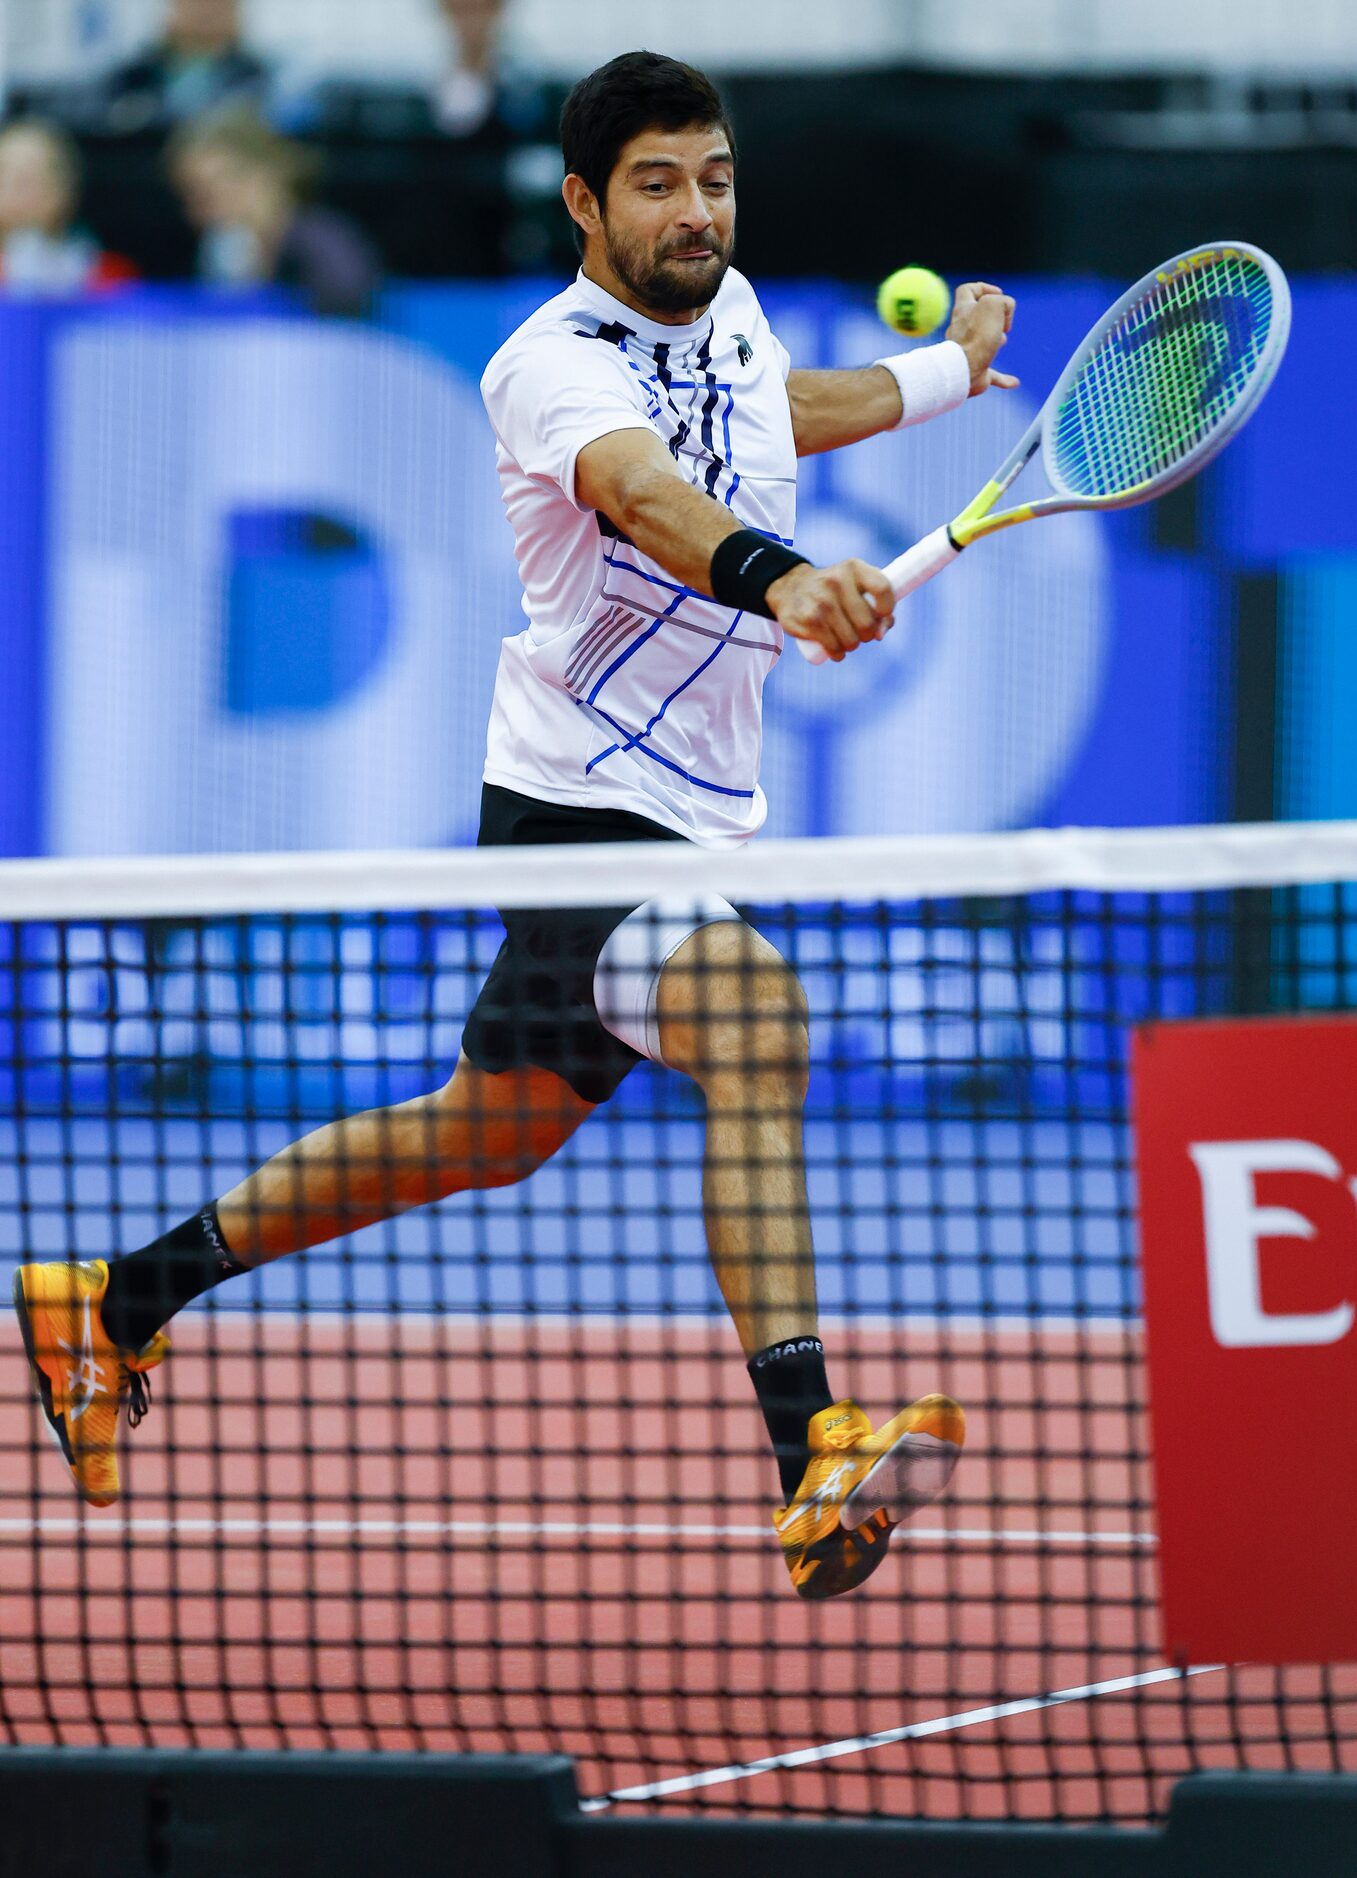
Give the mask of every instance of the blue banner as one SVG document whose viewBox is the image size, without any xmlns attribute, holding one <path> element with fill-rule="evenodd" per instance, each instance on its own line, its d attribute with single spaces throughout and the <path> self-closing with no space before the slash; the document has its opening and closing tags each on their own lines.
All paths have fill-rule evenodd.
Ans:
<svg viewBox="0 0 1357 1878">
<path fill-rule="evenodd" d="M 477 380 L 489 354 L 551 287 L 516 284 L 393 289 L 375 327 L 321 325 L 273 303 L 148 290 L 96 305 L 0 306 L 0 590 L 7 682 L 0 690 L 0 852 L 67 854 L 427 845 L 473 836 L 486 715 L 501 638 L 521 625 L 520 596 Z M 765 774 L 772 834 L 950 831 L 1050 823 L 1157 824 L 1218 819 L 1231 813 L 1234 597 L 1239 576 L 1273 572 L 1295 596 L 1292 631 L 1332 639 L 1345 607 L 1357 520 L 1333 499 L 1348 429 L 1325 335 L 1338 328 L 1357 289 L 1320 282 L 1299 290 L 1291 354 L 1261 414 L 1201 483 L 1187 528 L 1166 531 L 1153 512 L 1060 518 L 986 542 L 911 602 L 886 645 L 828 669 L 785 658 L 769 684 Z M 803 464 L 797 544 L 817 559 L 855 553 L 882 563 L 956 509 L 997 464 L 1112 291 L 1104 284 L 1019 283 L 1019 315 L 1006 357 L 1023 389 L 974 401 L 952 418 Z M 798 364 L 859 364 L 883 350 L 883 333 L 859 296 L 830 287 L 769 289 L 768 310 Z M 1318 813 L 1352 789 L 1341 751 L 1293 792 L 1301 812 Z M 1308 688 L 1305 726 L 1332 701 Z M 1292 642 L 1287 670 L 1309 669 Z"/>
</svg>

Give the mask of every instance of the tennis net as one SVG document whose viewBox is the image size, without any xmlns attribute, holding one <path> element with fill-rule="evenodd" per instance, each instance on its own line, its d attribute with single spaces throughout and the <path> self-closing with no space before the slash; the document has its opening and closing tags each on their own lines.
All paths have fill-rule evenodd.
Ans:
<svg viewBox="0 0 1357 1878">
<path fill-rule="evenodd" d="M 434 854 L 11 863 L 0 869 L 0 1241 L 9 1262 L 95 1258 L 142 1245 L 302 1134 L 338 1116 L 419 1097 L 444 1081 L 503 930 L 494 911 L 726 895 L 797 969 L 811 1012 L 805 1152 L 830 1381 L 879 1418 L 935 1388 L 967 1405 L 968 1448 L 946 1494 L 895 1533 L 890 1558 L 855 1596 L 815 1604 L 793 1594 L 769 1517 L 782 1496 L 737 1339 L 716 1294 L 703 1235 L 703 1107 L 690 1081 L 646 1063 L 529 1179 L 424 1205 L 221 1286 L 176 1319 L 152 1414 L 122 1441 L 123 1496 L 105 1511 L 83 1506 L 35 1408 L 17 1329 L 0 1331 L 0 1741 L 27 1744 L 557 1751 L 573 1755 L 589 1806 L 1140 1822 L 1161 1814 L 1174 1779 L 1197 1767 L 1357 1767 L 1357 1670 L 1166 1665 L 1159 1634 L 1127 1093 L 1128 1029 L 1148 1018 L 1349 1007 L 1357 979 L 1357 827 L 1329 826 L 764 844 L 727 856 L 670 845 Z"/>
</svg>

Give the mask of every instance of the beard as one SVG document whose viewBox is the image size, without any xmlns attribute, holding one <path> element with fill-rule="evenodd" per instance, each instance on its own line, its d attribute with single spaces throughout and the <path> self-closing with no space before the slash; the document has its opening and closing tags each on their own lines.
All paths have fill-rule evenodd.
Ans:
<svg viewBox="0 0 1357 1878">
<path fill-rule="evenodd" d="M 649 250 L 640 242 L 626 237 L 604 225 L 605 254 L 610 268 L 642 306 L 673 315 L 711 303 L 732 261 L 733 239 L 723 244 L 713 230 L 699 238 L 669 242 L 658 252 Z M 672 253 L 700 243 L 711 248 L 710 258 L 703 262 L 670 260 Z"/>
</svg>

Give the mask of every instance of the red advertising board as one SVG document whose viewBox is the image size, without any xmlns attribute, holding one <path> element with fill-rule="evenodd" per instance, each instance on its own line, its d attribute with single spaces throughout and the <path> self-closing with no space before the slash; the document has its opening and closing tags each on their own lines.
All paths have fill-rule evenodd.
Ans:
<svg viewBox="0 0 1357 1878">
<path fill-rule="evenodd" d="M 1268 1019 L 1146 1025 L 1134 1038 L 1132 1070 L 1165 1654 L 1177 1662 L 1256 1660 L 1276 1663 L 1357 1660 L 1357 1019 Z"/>
</svg>

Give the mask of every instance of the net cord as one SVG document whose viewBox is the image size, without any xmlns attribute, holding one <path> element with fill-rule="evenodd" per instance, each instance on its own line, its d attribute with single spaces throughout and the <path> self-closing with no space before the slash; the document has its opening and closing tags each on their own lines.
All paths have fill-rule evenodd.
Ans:
<svg viewBox="0 0 1357 1878">
<path fill-rule="evenodd" d="M 719 851 L 667 842 L 537 848 L 109 857 L 0 861 L 0 918 L 4 920 L 90 920 L 482 907 L 599 905 L 719 894 L 738 904 L 867 903 L 1068 890 L 1148 893 L 1357 881 L 1357 820 L 1125 829 L 1063 828 L 990 833 L 759 841 L 743 849 Z"/>
</svg>

